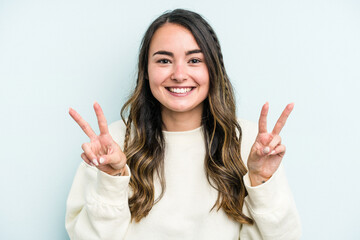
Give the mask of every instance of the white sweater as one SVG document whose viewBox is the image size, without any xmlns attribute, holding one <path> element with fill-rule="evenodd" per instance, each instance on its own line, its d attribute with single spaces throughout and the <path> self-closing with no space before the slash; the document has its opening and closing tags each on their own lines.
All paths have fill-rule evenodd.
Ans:
<svg viewBox="0 0 360 240">
<path fill-rule="evenodd" d="M 210 186 L 206 178 L 204 167 L 205 147 L 202 127 L 193 130 L 182 132 L 163 132 L 166 141 L 165 158 L 165 168 L 166 190 L 162 199 L 154 205 L 149 214 L 138 223 L 130 222 L 130 213 L 128 205 L 128 198 L 130 191 L 128 185 L 130 176 L 119 177 L 111 176 L 82 162 L 77 172 L 67 201 L 66 222 L 66 227 L 71 239 L 76 239 L 90 240 L 94 239 L 135 240 L 143 239 L 150 240 L 175 239 L 184 240 L 190 239 L 223 240 L 263 239 L 286 240 L 299 239 L 301 233 L 300 220 L 281 165 L 276 172 L 266 183 L 256 187 L 251 187 L 249 177 L 245 174 L 244 179 L 248 193 L 243 209 L 244 213 L 255 221 L 254 225 L 242 225 L 229 218 L 222 209 L 210 211 L 216 201 L 217 191 Z M 257 125 L 240 119 L 240 123 L 243 133 L 241 151 L 242 159 L 246 162 L 251 147 L 257 134 Z M 110 133 L 115 141 L 123 148 L 125 126 L 121 121 L 117 121 L 109 126 Z M 160 194 L 159 182 L 155 181 L 155 198 Z"/>
</svg>

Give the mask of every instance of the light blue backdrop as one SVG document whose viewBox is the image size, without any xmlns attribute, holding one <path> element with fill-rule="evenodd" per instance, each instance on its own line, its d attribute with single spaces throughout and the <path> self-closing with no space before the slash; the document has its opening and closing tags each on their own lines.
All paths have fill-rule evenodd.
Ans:
<svg viewBox="0 0 360 240">
<path fill-rule="evenodd" d="M 70 106 L 78 110 L 95 128 L 96 120 L 91 104 L 96 100 L 101 104 L 109 122 L 119 119 L 119 111 L 134 84 L 137 54 L 141 37 L 151 21 L 165 10 L 181 7 L 197 11 L 206 17 L 215 29 L 220 39 L 228 72 L 236 90 L 239 117 L 257 121 L 261 105 L 266 101 L 270 102 L 269 125 L 273 125 L 287 102 L 295 102 L 295 108 L 282 135 L 288 150 L 284 162 L 303 225 L 303 239 L 360 239 L 359 205 L 360 199 L 359 177 L 360 161 L 358 152 L 360 131 L 359 127 L 360 53 L 360 3 L 356 0 L 332 0 L 214 1 L 204 0 L 170 1 L 71 0 L 55 1 L 0 0 L 0 131 L 1 164 L 0 185 L 0 239 L 68 239 L 64 226 L 65 202 L 77 167 L 80 162 L 81 144 L 88 139 L 67 113 Z"/>
</svg>

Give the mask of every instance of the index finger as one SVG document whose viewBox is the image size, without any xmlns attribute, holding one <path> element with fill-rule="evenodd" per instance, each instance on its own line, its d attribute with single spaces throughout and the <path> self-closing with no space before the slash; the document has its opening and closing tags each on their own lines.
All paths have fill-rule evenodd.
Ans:
<svg viewBox="0 0 360 240">
<path fill-rule="evenodd" d="M 294 103 L 289 103 L 291 104 L 288 104 L 282 113 L 274 127 L 273 131 L 272 132 L 273 134 L 278 135 L 284 126 L 287 120 L 287 119 L 294 107 Z"/>
<path fill-rule="evenodd" d="M 70 115 L 77 123 L 82 129 L 87 136 L 91 139 L 95 138 L 97 136 L 90 126 L 74 109 L 70 108 L 69 109 L 69 113 Z"/>
<path fill-rule="evenodd" d="M 103 113 L 102 109 L 98 103 L 96 101 L 94 104 L 94 108 L 98 121 L 98 123 L 101 135 L 102 134 L 107 134 L 109 132 L 108 129 L 107 121 Z"/>
<path fill-rule="evenodd" d="M 269 107 L 269 103 L 267 101 L 263 106 L 261 112 L 259 120 L 259 133 L 267 133 L 267 116 Z"/>
</svg>

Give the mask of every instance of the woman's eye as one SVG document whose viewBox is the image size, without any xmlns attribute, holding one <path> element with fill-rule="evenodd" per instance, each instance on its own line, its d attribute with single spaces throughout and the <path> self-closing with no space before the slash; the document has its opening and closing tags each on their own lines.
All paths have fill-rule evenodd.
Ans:
<svg viewBox="0 0 360 240">
<path fill-rule="evenodd" d="M 157 61 L 159 63 L 166 64 L 170 63 L 170 60 L 166 59 L 161 59 Z"/>
<path fill-rule="evenodd" d="M 198 59 L 191 59 L 189 62 L 193 64 L 199 63 L 202 62 Z"/>
</svg>

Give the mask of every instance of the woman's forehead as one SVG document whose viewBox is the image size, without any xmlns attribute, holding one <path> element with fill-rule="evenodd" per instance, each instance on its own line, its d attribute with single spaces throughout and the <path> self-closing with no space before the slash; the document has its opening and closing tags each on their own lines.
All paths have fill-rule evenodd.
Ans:
<svg viewBox="0 0 360 240">
<path fill-rule="evenodd" d="M 162 50 L 171 51 L 184 51 L 184 53 L 191 50 L 200 49 L 194 37 L 190 31 L 186 28 L 180 25 L 171 23 L 166 23 L 155 32 L 150 43 L 150 53 Z"/>
</svg>

